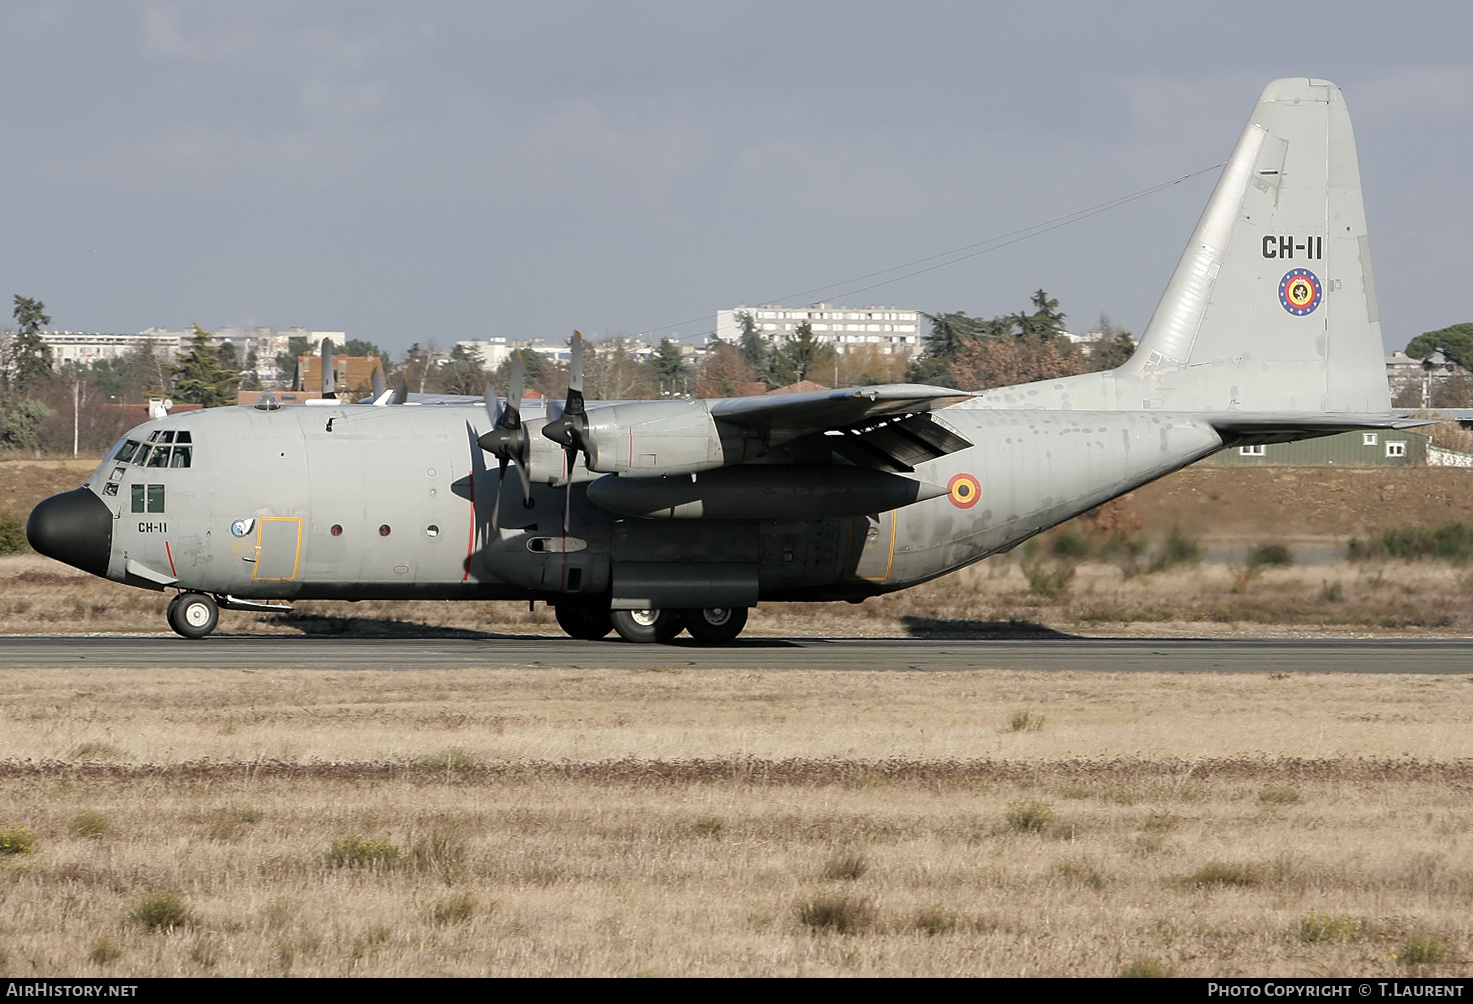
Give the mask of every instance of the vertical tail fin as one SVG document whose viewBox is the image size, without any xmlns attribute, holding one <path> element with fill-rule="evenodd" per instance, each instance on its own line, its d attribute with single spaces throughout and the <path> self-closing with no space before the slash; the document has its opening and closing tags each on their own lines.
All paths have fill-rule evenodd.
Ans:
<svg viewBox="0 0 1473 1004">
<path fill-rule="evenodd" d="M 1273 81 L 1263 92 L 1132 359 L 1114 373 L 1118 407 L 1200 411 L 1384 413 L 1391 407 L 1352 126 L 1339 88 L 1324 79 L 1290 78 Z"/>
</svg>

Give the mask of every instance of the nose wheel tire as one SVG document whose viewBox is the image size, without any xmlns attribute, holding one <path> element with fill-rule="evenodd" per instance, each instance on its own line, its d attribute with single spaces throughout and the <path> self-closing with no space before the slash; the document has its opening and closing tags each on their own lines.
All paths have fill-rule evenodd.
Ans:
<svg viewBox="0 0 1473 1004">
<path fill-rule="evenodd" d="M 602 607 L 571 603 L 560 603 L 555 606 L 555 616 L 560 627 L 572 638 L 583 640 L 597 640 L 606 636 L 614 627 L 610 611 L 606 604 Z"/>
<path fill-rule="evenodd" d="M 199 593 L 184 593 L 177 596 L 170 602 L 167 613 L 167 619 L 170 627 L 178 634 L 186 638 L 196 639 L 205 637 L 214 630 L 218 622 L 218 606 L 210 596 Z"/>
<path fill-rule="evenodd" d="M 642 610 L 613 610 L 610 615 L 614 630 L 626 641 L 640 643 L 668 642 L 678 635 L 685 626 L 679 610 L 646 609 Z"/>
<path fill-rule="evenodd" d="M 744 628 L 748 618 L 748 608 L 700 608 L 683 611 L 684 624 L 691 637 L 701 644 L 725 644 L 735 639 Z"/>
</svg>

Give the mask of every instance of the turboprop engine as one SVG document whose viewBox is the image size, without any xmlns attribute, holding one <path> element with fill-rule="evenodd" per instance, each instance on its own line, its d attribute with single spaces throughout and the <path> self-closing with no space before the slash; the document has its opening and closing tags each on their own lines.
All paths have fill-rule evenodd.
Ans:
<svg viewBox="0 0 1473 1004">
<path fill-rule="evenodd" d="M 605 406 L 589 414 L 581 443 L 586 447 L 589 470 L 601 473 L 641 476 L 680 475 L 719 468 L 731 461 L 759 455 L 764 444 L 749 441 L 740 427 L 725 427 L 711 415 L 706 400 L 692 400 L 687 402 L 653 401 Z"/>
</svg>

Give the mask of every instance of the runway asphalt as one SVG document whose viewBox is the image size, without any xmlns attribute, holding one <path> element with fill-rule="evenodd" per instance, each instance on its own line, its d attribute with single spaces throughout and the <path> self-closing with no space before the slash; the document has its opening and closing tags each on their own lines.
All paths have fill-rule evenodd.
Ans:
<svg viewBox="0 0 1473 1004">
<path fill-rule="evenodd" d="M 341 670 L 512 668 L 642 669 L 672 667 L 696 669 L 957 671 L 1002 670 L 1103 672 L 1352 673 L 1473 674 L 1473 639 L 1302 639 L 1244 640 L 1043 638 L 1039 639 L 876 639 L 750 638 L 723 648 L 703 648 L 683 640 L 669 645 L 634 645 L 611 639 L 586 643 L 563 638 L 489 635 L 361 637 L 218 635 L 194 642 L 172 636 L 0 636 L 0 668 L 56 669 L 65 667 Z"/>
</svg>

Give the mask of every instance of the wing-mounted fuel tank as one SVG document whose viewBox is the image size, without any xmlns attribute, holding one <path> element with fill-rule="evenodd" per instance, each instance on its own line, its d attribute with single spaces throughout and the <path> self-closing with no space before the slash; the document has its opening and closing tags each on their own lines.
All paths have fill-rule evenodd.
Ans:
<svg viewBox="0 0 1473 1004">
<path fill-rule="evenodd" d="M 717 421 L 710 413 L 707 400 L 693 400 L 685 402 L 656 401 L 611 405 L 588 411 L 586 439 L 590 470 L 601 473 L 646 476 L 687 474 L 711 469 L 760 455 L 765 450 L 765 441 L 747 429 Z"/>
<path fill-rule="evenodd" d="M 595 504 L 621 515 L 666 519 L 828 519 L 853 517 L 896 509 L 947 494 L 943 487 L 873 469 L 846 465 L 739 465 L 692 474 L 658 478 L 606 476 L 588 485 L 588 499 Z"/>
</svg>

